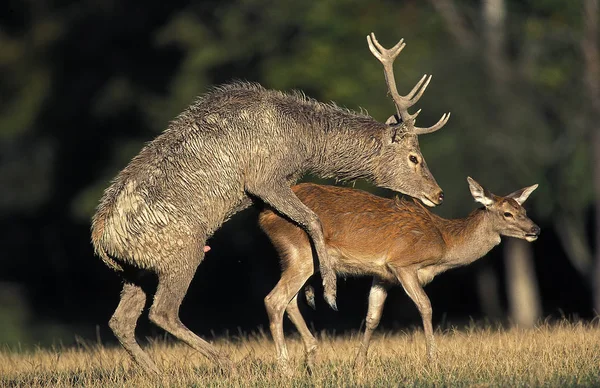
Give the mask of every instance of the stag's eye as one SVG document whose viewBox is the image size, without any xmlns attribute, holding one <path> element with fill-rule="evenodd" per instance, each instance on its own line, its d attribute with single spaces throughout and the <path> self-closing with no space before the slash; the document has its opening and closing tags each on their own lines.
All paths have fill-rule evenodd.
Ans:
<svg viewBox="0 0 600 388">
<path fill-rule="evenodd" d="M 513 214 L 509 212 L 504 212 L 504 217 L 508 218 L 512 218 L 513 216 Z"/>
<path fill-rule="evenodd" d="M 418 164 L 418 160 L 414 155 L 410 155 L 409 158 L 410 161 L 415 164 Z"/>
</svg>

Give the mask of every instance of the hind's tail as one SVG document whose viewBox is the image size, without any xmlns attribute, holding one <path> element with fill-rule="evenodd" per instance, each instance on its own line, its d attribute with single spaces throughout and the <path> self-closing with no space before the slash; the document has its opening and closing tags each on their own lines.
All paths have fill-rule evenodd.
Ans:
<svg viewBox="0 0 600 388">
<path fill-rule="evenodd" d="M 315 297 L 315 291 L 313 286 L 309 284 L 306 284 L 304 288 L 306 301 L 311 308 L 316 310 Z"/>
</svg>

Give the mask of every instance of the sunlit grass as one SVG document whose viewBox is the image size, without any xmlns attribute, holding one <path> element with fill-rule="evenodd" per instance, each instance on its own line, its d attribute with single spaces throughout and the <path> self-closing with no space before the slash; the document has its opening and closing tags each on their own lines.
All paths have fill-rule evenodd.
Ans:
<svg viewBox="0 0 600 388">
<path fill-rule="evenodd" d="M 40 349 L 32 352 L 22 352 L 4 349 L 0 352 L 0 386 L 29 387 L 51 386 L 56 387 L 80 386 L 91 387 L 192 386 L 200 387 L 209 386 L 418 386 L 427 385 L 450 386 L 600 386 L 600 326 L 590 323 L 561 323 L 556 325 L 544 324 L 534 329 L 498 329 L 473 327 L 436 333 L 439 355 L 437 364 L 430 364 L 425 356 L 424 338 L 422 331 L 388 334 L 380 333 L 374 337 L 367 366 L 360 370 L 354 370 L 352 364 L 359 340 L 357 335 L 338 337 L 320 336 L 320 350 L 316 369 L 311 376 L 303 368 L 302 345 L 298 338 L 292 336 L 288 341 L 294 371 L 291 376 L 284 376 L 277 370 L 273 343 L 267 335 L 259 334 L 231 340 L 219 340 L 215 344 L 235 360 L 239 373 L 235 376 L 224 375 L 208 361 L 188 347 L 179 343 L 156 341 L 146 348 L 163 372 L 159 379 L 140 374 L 122 348 L 84 345 L 75 348 Z"/>
</svg>

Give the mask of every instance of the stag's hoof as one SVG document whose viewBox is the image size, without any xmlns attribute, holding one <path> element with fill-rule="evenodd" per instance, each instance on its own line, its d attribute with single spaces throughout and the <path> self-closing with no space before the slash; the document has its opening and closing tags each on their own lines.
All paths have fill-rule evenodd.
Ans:
<svg viewBox="0 0 600 388">
<path fill-rule="evenodd" d="M 323 277 L 324 295 L 325 300 L 330 307 L 335 311 L 338 311 L 336 300 L 337 287 L 335 274 L 332 273 L 328 275 Z"/>
<path fill-rule="evenodd" d="M 144 353 L 143 357 L 139 358 L 134 358 L 135 363 L 136 362 L 139 367 L 138 371 L 150 376 L 159 376 L 161 375 L 160 371 L 153 361 L 146 355 Z"/>
<path fill-rule="evenodd" d="M 278 370 L 283 376 L 288 377 L 292 377 L 293 373 L 293 370 L 290 365 L 288 360 L 283 360 L 279 359 L 277 364 L 277 368 Z"/>
<path fill-rule="evenodd" d="M 437 349 L 431 349 L 433 350 L 428 351 L 427 358 L 428 363 L 431 368 L 437 369 L 439 366 L 439 361 L 438 354 L 436 350 Z"/>
<path fill-rule="evenodd" d="M 359 370 L 364 368 L 366 364 L 366 356 L 361 354 L 359 354 L 354 361 L 353 367 L 355 370 Z"/>
<path fill-rule="evenodd" d="M 336 295 L 334 290 L 333 293 L 325 291 L 325 293 L 324 297 L 326 302 L 334 311 L 338 311 L 338 309 L 336 301 Z"/>
<path fill-rule="evenodd" d="M 219 358 L 218 365 L 222 373 L 231 377 L 234 377 L 238 375 L 238 372 L 236 367 L 234 363 L 228 358 L 224 357 L 220 359 Z"/>
</svg>

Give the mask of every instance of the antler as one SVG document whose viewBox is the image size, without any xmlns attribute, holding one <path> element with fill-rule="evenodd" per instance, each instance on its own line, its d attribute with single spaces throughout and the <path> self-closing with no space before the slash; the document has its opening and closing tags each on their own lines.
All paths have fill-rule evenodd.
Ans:
<svg viewBox="0 0 600 388">
<path fill-rule="evenodd" d="M 373 32 L 367 38 L 368 43 L 370 50 L 375 57 L 383 64 L 386 81 L 388 88 L 396 107 L 398 115 L 409 131 L 417 135 L 431 133 L 440 129 L 447 123 L 450 117 L 450 113 L 445 113 L 435 125 L 427 128 L 414 127 L 415 120 L 421 111 L 420 109 L 412 115 L 408 113 L 408 109 L 418 102 L 431 80 L 432 76 L 425 74 L 407 95 L 402 96 L 398 93 L 393 72 L 393 62 L 406 45 L 403 38 L 391 49 L 385 49 L 377 40 Z"/>
</svg>

